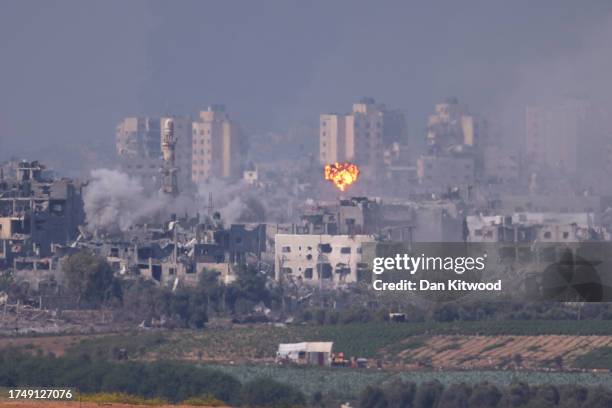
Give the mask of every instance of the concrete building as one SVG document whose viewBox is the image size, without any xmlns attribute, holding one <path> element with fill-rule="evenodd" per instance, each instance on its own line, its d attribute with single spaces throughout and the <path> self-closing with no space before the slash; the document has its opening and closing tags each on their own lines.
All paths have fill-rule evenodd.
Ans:
<svg viewBox="0 0 612 408">
<path fill-rule="evenodd" d="M 375 241 L 374 237 L 369 235 L 330 235 L 276 234 L 275 239 L 275 278 L 279 281 L 283 280 L 300 281 L 306 283 L 317 283 L 321 281 L 337 284 L 356 282 L 362 278 L 362 272 L 366 270 L 368 266 L 361 263 L 362 244 Z"/>
<path fill-rule="evenodd" d="M 489 216 L 466 216 L 466 222 L 468 231 L 467 242 L 486 242 L 495 243 L 499 242 L 514 243 L 528 243 L 535 242 L 544 243 L 549 242 L 553 243 L 589 241 L 599 236 L 598 229 L 594 221 L 594 215 L 590 213 L 516 213 L 506 216 L 499 215 Z"/>
<path fill-rule="evenodd" d="M 395 142 L 405 142 L 406 134 L 406 125 L 404 116 L 401 112 L 387 109 L 384 104 L 377 103 L 371 98 L 364 98 L 357 103 L 353 104 L 352 112 L 347 114 L 320 114 L 319 153 L 320 163 L 324 165 L 336 162 L 354 162 L 360 166 L 370 166 L 375 167 L 384 165 L 384 147 Z"/>
<path fill-rule="evenodd" d="M 121 169 L 130 176 L 139 178 L 154 187 L 159 181 L 159 172 L 162 163 L 161 156 L 161 123 L 159 118 L 139 117 L 126 117 L 117 125 L 116 132 L 116 148 Z"/>
<path fill-rule="evenodd" d="M 429 116 L 428 123 L 428 132 L 427 137 L 429 145 L 440 149 L 445 149 L 453 145 L 480 146 L 484 145 L 488 136 L 488 126 L 487 121 L 475 115 L 469 113 L 466 106 L 459 103 L 456 98 L 449 98 L 448 100 L 435 106 L 435 113 Z"/>
<path fill-rule="evenodd" d="M 547 212 L 568 213 L 586 212 L 591 213 L 600 213 L 610 206 L 612 206 L 612 202 L 599 196 L 589 195 L 578 195 L 556 194 L 542 195 L 544 194 L 501 194 L 489 203 L 489 208 L 498 213 L 531 212 L 536 212 L 543 213 Z"/>
<path fill-rule="evenodd" d="M 79 232 L 78 227 L 83 223 L 85 218 L 80 184 L 66 179 L 55 179 L 47 178 L 44 173 L 44 167 L 36 161 L 30 162 L 23 161 L 18 165 L 16 177 L 11 179 L 4 179 L 0 181 L 0 264 L 10 264 L 14 258 L 21 256 L 47 256 L 51 254 L 53 244 L 64 244 L 77 237 Z"/>
<path fill-rule="evenodd" d="M 241 177 L 241 164 L 245 146 L 245 140 L 239 125 L 230 118 L 223 105 L 212 105 L 205 111 L 200 112 L 199 119 L 192 124 L 192 181 L 197 182 L 205 181 L 214 178 L 220 178 L 227 179 Z"/>
<path fill-rule="evenodd" d="M 176 139 L 175 156 L 179 188 L 184 189 L 190 184 L 191 174 L 191 148 L 192 144 L 191 119 L 187 117 L 130 117 L 124 118 L 116 127 L 116 148 L 121 169 L 130 176 L 139 178 L 148 186 L 159 189 L 161 181 L 161 169 L 163 164 L 162 155 L 162 124 L 168 119 L 174 120 L 174 134 Z"/>
</svg>

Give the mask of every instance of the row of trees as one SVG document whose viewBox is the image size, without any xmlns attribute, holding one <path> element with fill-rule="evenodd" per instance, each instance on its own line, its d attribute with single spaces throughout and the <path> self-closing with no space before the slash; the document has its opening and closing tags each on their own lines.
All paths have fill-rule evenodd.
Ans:
<svg viewBox="0 0 612 408">
<path fill-rule="evenodd" d="M 261 378 L 242 384 L 234 377 L 217 370 L 170 362 L 156 362 L 152 363 L 136 362 L 115 363 L 97 359 L 92 359 L 86 355 L 71 357 L 35 356 L 20 353 L 14 350 L 5 350 L 0 353 L 0 387 L 72 387 L 83 393 L 118 392 L 149 398 L 162 398 L 171 402 L 178 402 L 199 397 L 206 399 L 212 397 L 232 406 L 241 405 L 263 407 L 292 407 L 305 405 L 307 399 L 301 392 L 289 386 L 265 378 Z"/>
<path fill-rule="evenodd" d="M 161 398 L 171 402 L 179 402 L 194 398 L 208 400 L 214 398 L 232 406 L 265 407 L 298 407 L 307 405 L 317 407 L 337 406 L 338 402 L 333 396 L 325 396 L 316 391 L 308 400 L 302 392 L 288 385 L 266 378 L 258 378 L 242 384 L 234 377 L 217 370 L 173 362 L 111 362 L 99 359 L 93 359 L 86 355 L 60 357 L 24 354 L 11 349 L 0 352 L 0 386 L 9 388 L 22 387 L 66 387 L 77 388 L 82 394 L 117 392 L 149 398 Z M 539 385 L 533 386 L 520 382 L 514 383 L 507 387 L 499 387 L 486 382 L 475 384 L 458 383 L 446 386 L 437 381 L 416 384 L 411 382 L 394 381 L 381 386 L 369 385 L 356 397 L 358 408 L 508 408 L 512 407 L 535 408 L 607 408 L 612 406 L 612 390 L 600 387 Z"/>
<path fill-rule="evenodd" d="M 172 324 L 183 327 L 203 328 L 210 314 L 220 315 L 249 314 L 258 303 L 271 307 L 276 307 L 278 300 L 276 293 L 266 287 L 266 277 L 253 268 L 238 268 L 236 281 L 229 285 L 220 284 L 218 272 L 203 270 L 198 285 L 194 287 L 180 287 L 175 290 L 157 284 L 151 281 L 139 280 L 124 280 L 115 278 L 108 263 L 102 258 L 86 251 L 82 251 L 68 257 L 62 264 L 68 288 L 76 298 L 79 307 L 94 307 L 106 306 L 119 310 L 118 314 L 134 319 L 158 319 L 162 317 Z"/>
<path fill-rule="evenodd" d="M 67 257 L 63 265 L 69 289 L 75 294 L 78 304 L 93 307 L 104 305 L 124 309 L 126 313 L 138 317 L 148 314 L 152 316 L 170 316 L 180 326 L 202 328 L 209 315 L 243 315 L 251 313 L 254 306 L 261 303 L 270 308 L 285 311 L 287 302 L 283 301 L 283 287 L 274 285 L 267 285 L 267 277 L 253 268 L 242 267 L 237 270 L 238 279 L 230 285 L 220 284 L 218 273 L 213 271 L 201 271 L 199 284 L 192 288 L 183 288 L 173 291 L 150 282 L 116 279 L 109 265 L 104 259 L 84 251 Z M 612 304 L 606 303 L 585 304 L 579 307 L 560 303 L 547 303 L 543 302 L 525 303 L 495 300 L 479 300 L 442 303 L 433 306 L 421 307 L 411 304 L 408 308 L 411 312 L 406 316 L 409 321 L 475 321 L 492 319 L 497 320 L 545 320 L 612 319 Z M 310 304 L 293 304 L 290 311 L 302 321 L 320 324 L 343 324 L 387 320 L 389 310 L 402 310 L 399 306 L 394 308 L 382 305 L 375 309 L 362 307 L 367 301 L 369 292 L 357 288 L 332 295 L 333 299 L 345 298 L 343 303 L 353 305 L 350 309 L 338 310 L 320 305 L 336 302 L 315 302 L 318 306 Z"/>
<path fill-rule="evenodd" d="M 474 385 L 462 383 L 445 386 L 437 381 L 429 382 L 417 385 L 413 383 L 396 381 L 383 387 L 369 386 L 364 389 L 359 398 L 359 408 L 491 408 L 495 407 L 504 408 L 518 407 L 527 408 L 551 408 L 555 407 L 572 408 L 603 408 L 612 406 L 612 391 L 601 387 L 592 388 L 575 385 L 570 385 L 559 387 L 552 385 L 531 386 L 521 382 L 513 384 L 506 388 L 501 388 L 486 382 Z"/>
</svg>

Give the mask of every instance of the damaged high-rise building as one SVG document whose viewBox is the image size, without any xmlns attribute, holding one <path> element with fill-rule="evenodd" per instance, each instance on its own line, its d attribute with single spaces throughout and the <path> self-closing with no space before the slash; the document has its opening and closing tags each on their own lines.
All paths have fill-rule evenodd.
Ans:
<svg viewBox="0 0 612 408">
<path fill-rule="evenodd" d="M 161 171 L 163 166 L 162 143 L 162 136 L 163 124 L 170 118 L 174 124 L 174 137 L 176 141 L 174 149 L 177 182 L 180 189 L 185 189 L 191 182 L 191 170 L 192 160 L 191 151 L 192 141 L 191 118 L 187 117 L 175 116 L 171 117 L 126 117 L 118 125 L 116 131 L 116 147 L 121 169 L 130 176 L 139 178 L 144 184 L 153 188 L 160 188 L 162 179 Z"/>
</svg>

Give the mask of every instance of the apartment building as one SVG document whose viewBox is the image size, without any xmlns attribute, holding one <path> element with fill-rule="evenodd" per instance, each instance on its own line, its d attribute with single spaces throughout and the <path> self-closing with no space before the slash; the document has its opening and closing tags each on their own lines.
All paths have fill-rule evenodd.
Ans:
<svg viewBox="0 0 612 408">
<path fill-rule="evenodd" d="M 167 117 L 126 117 L 116 126 L 116 149 L 121 169 L 130 176 L 140 178 L 147 186 L 158 187 L 161 181 L 162 154 L 161 149 L 162 137 L 161 128 L 166 119 L 174 119 L 174 133 L 176 140 L 175 154 L 176 164 L 178 168 L 177 177 L 180 189 L 185 188 L 191 181 L 191 148 L 192 144 L 191 117 L 169 116 Z"/>
<path fill-rule="evenodd" d="M 199 119 L 192 123 L 192 169 L 191 178 L 195 183 L 215 178 L 221 178 L 225 179 L 241 177 L 241 164 L 244 151 L 244 138 L 239 125 L 230 118 L 223 105 L 211 105 L 207 110 L 200 112 Z"/>
<path fill-rule="evenodd" d="M 404 116 L 400 111 L 387 109 L 385 105 L 378 103 L 372 98 L 364 98 L 353 105 L 351 113 L 345 114 L 330 113 L 320 115 L 319 152 L 320 163 L 324 165 L 336 162 L 343 162 L 347 161 L 354 162 L 361 166 L 382 166 L 384 159 L 384 147 L 395 142 L 404 142 L 406 135 L 406 126 Z"/>
</svg>

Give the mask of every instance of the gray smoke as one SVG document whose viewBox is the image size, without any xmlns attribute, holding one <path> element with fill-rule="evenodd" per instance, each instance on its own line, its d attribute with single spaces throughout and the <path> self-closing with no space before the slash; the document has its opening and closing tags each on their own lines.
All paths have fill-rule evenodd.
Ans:
<svg viewBox="0 0 612 408">
<path fill-rule="evenodd" d="M 194 216 L 197 212 L 203 215 L 208 212 L 209 194 L 212 194 L 213 210 L 220 213 L 225 225 L 238 222 L 261 222 L 270 204 L 266 201 L 263 193 L 259 193 L 244 181 L 232 182 L 215 179 L 199 184 L 195 195 L 184 193 L 177 197 L 170 197 L 159 192 L 147 190 L 139 180 L 117 170 L 103 169 L 92 170 L 89 183 L 84 192 L 84 202 L 88 229 L 100 229 L 108 231 L 124 231 L 139 223 L 154 223 L 164 221 L 172 214 L 182 215 L 187 214 Z"/>
<path fill-rule="evenodd" d="M 91 229 L 103 229 L 112 231 L 117 230 L 124 231 L 137 223 L 142 222 L 160 215 L 169 204 L 167 197 L 157 193 L 147 193 L 141 183 L 136 179 L 130 177 L 126 174 L 116 170 L 102 169 L 96 169 L 91 172 L 91 179 L 83 195 L 87 226 Z"/>
</svg>

